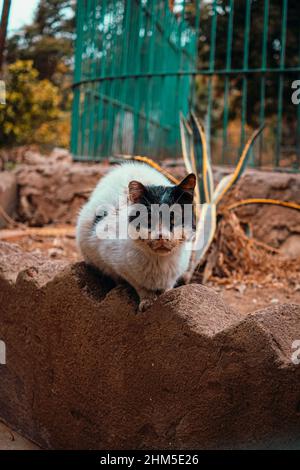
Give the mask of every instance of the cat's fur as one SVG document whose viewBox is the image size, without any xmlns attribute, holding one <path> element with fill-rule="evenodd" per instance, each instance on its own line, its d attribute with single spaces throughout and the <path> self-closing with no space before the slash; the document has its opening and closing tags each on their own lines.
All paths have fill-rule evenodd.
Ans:
<svg viewBox="0 0 300 470">
<path fill-rule="evenodd" d="M 82 209 L 79 216 L 77 227 L 77 242 L 86 262 L 95 266 L 104 273 L 116 280 L 125 280 L 134 287 L 140 299 L 140 310 L 144 310 L 150 306 L 159 294 L 173 287 L 178 279 L 187 271 L 190 259 L 192 242 L 191 230 L 179 240 L 168 240 L 168 233 L 164 240 L 158 239 L 153 240 L 111 239 L 99 239 L 96 233 L 105 224 L 117 213 L 120 214 L 127 204 L 142 203 L 147 205 L 148 203 L 169 204 L 181 198 L 181 203 L 192 203 L 195 180 L 194 175 L 190 175 L 183 181 L 181 186 L 175 186 L 163 175 L 149 166 L 141 163 L 127 163 L 113 169 L 98 183 L 89 200 Z M 101 216 L 96 216 L 98 207 L 106 204 L 111 205 L 111 210 L 106 210 Z M 121 206 L 118 202 L 121 197 Z"/>
</svg>

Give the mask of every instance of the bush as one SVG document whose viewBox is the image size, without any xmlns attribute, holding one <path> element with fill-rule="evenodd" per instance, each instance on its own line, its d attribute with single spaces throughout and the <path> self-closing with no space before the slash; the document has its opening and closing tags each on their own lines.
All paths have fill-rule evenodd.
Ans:
<svg viewBox="0 0 300 470">
<path fill-rule="evenodd" d="M 6 106 L 0 105 L 0 144 L 5 147 L 15 145 L 20 145 L 36 143 L 37 144 L 63 146 L 68 144 L 69 138 L 69 116 L 67 112 L 62 112 L 60 108 L 61 102 L 61 94 L 59 88 L 57 87 L 47 79 L 39 80 L 39 75 L 37 70 L 33 68 L 33 61 L 25 61 L 19 60 L 9 66 L 7 71 L 6 86 Z"/>
</svg>

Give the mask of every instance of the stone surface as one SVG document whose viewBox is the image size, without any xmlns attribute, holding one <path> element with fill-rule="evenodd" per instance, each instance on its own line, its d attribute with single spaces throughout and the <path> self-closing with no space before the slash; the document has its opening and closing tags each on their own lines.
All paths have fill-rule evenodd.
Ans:
<svg viewBox="0 0 300 470">
<path fill-rule="evenodd" d="M 45 160 L 43 164 L 20 165 L 16 171 L 16 175 L 19 192 L 18 214 L 21 220 L 27 222 L 31 225 L 43 225 L 51 223 L 74 223 L 77 217 L 80 208 L 86 200 L 100 178 L 106 172 L 108 167 L 101 165 L 92 165 L 76 163 L 69 163 L 55 159 L 50 160 Z"/>
<path fill-rule="evenodd" d="M 72 161 L 72 156 L 68 150 L 63 148 L 58 147 L 53 149 L 50 153 L 46 155 L 41 153 L 38 145 L 31 144 L 33 145 L 27 145 L 10 148 L 0 148 L 0 171 L 7 167 L 11 168 L 19 164 L 27 164 L 32 165 L 41 164 L 45 164 L 45 161 L 49 162 L 58 161 L 62 162 L 71 163 Z"/>
<path fill-rule="evenodd" d="M 0 254 L 1 258 L 0 269 L 0 274 L 9 283 L 14 284 L 19 274 L 24 277 L 25 273 L 41 286 L 49 280 L 50 280 L 63 268 L 68 264 L 64 261 L 53 261 L 47 262 L 46 258 L 40 254 L 25 253 L 15 244 L 0 242 Z"/>
<path fill-rule="evenodd" d="M 13 217 L 15 213 L 17 205 L 17 183 L 15 174 L 12 172 L 4 171 L 0 173 L 0 205 L 10 217 Z M 0 212 L 0 228 L 6 226 L 6 222 Z"/>
<path fill-rule="evenodd" d="M 300 366 L 292 363 L 292 342 L 300 338 L 300 305 L 277 305 L 245 316 L 230 309 L 214 291 L 200 285 L 184 286 L 167 292 L 145 313 L 137 314 L 137 300 L 133 291 L 127 286 L 115 286 L 82 263 L 64 266 L 23 253 L 16 246 L 0 245 L 2 273 L 0 277 L 0 338 L 6 342 L 7 364 L 0 366 L 0 416 L 11 426 L 43 447 L 59 449 L 120 449 L 151 448 L 172 449 L 242 447 L 270 448 L 299 446 L 300 428 Z M 9 268 L 10 259 L 14 260 Z"/>
<path fill-rule="evenodd" d="M 292 241 L 288 241 L 289 237 L 300 236 L 300 211 L 283 207 L 259 204 L 246 206 L 237 209 L 236 213 L 243 222 L 250 224 L 252 233 L 254 237 L 277 248 L 287 242 L 290 248 L 287 254 L 293 257 L 298 255 L 292 248 Z M 227 198 L 227 203 L 237 200 L 253 198 L 263 198 L 294 202 L 300 204 L 300 174 L 248 170 L 238 184 L 235 194 Z"/>
<path fill-rule="evenodd" d="M 12 430 L 7 426 L 4 423 L 0 422 L 0 450 L 38 450 L 39 448 L 38 446 L 24 438 L 18 433 Z"/>
<path fill-rule="evenodd" d="M 284 241 L 280 247 L 280 250 L 283 255 L 293 258 L 300 258 L 300 231 L 299 234 L 292 234 Z"/>
</svg>

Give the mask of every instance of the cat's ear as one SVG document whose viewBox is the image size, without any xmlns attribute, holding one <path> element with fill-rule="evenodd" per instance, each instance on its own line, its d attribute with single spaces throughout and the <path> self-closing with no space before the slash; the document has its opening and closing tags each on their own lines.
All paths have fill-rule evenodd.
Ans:
<svg viewBox="0 0 300 470">
<path fill-rule="evenodd" d="M 184 191 L 189 193 L 189 194 L 193 195 L 196 184 L 196 177 L 194 173 L 191 173 L 185 177 L 178 185 L 178 187 Z"/>
<path fill-rule="evenodd" d="M 129 198 L 130 202 L 135 203 L 133 204 L 139 203 L 141 199 L 145 192 L 145 188 L 143 184 L 139 182 L 134 180 L 135 181 L 131 181 L 128 186 Z"/>
</svg>

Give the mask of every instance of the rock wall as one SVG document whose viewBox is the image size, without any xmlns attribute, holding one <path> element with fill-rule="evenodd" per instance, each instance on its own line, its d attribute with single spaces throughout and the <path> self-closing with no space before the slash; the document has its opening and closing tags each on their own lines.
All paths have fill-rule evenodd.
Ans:
<svg viewBox="0 0 300 470">
<path fill-rule="evenodd" d="M 82 263 L 69 265 L 22 253 L 17 246 L 0 243 L 0 339 L 5 340 L 7 351 L 7 365 L 0 365 L 0 417 L 45 448 L 67 449 L 178 449 L 240 447 L 255 448 L 299 447 L 300 429 L 300 365 L 294 365 L 291 360 L 293 340 L 300 339 L 300 305 L 279 305 L 245 316 L 230 309 L 214 291 L 199 285 L 189 285 L 172 290 L 164 295 L 146 313 L 138 314 L 135 293 L 125 286 L 114 286 Z"/>
<path fill-rule="evenodd" d="M 54 162 L 44 162 L 46 163 L 34 165 L 21 165 L 16 171 L 16 176 L 19 189 L 18 216 L 21 220 L 27 222 L 33 226 L 40 226 L 52 223 L 75 223 L 80 208 L 86 200 L 98 181 L 109 168 L 102 165 L 86 165 L 78 163 Z"/>
<path fill-rule="evenodd" d="M 254 237 L 280 249 L 285 254 L 293 256 L 300 256 L 300 211 L 276 206 L 262 205 L 249 205 L 238 209 L 237 213 L 240 219 L 244 222 L 250 223 L 252 231 Z M 240 199 L 261 198 L 295 202 L 300 204 L 300 174 L 272 172 L 249 170 L 243 177 L 231 201 Z"/>
</svg>

